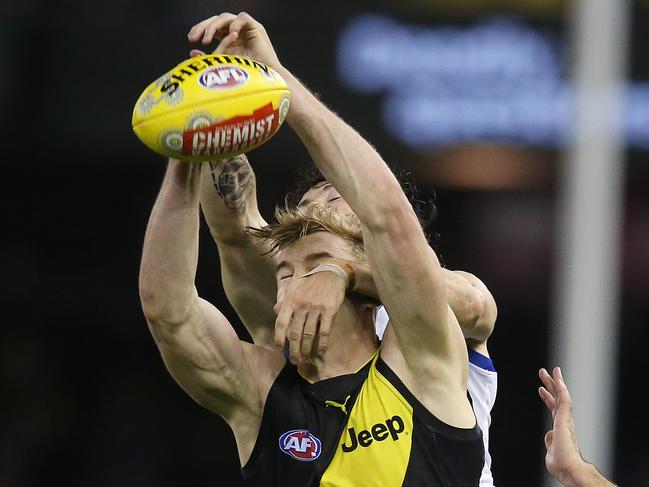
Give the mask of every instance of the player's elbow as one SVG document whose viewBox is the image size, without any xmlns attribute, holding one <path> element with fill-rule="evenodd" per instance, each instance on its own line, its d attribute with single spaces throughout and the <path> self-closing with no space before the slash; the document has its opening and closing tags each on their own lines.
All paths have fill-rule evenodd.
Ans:
<svg viewBox="0 0 649 487">
<path fill-rule="evenodd" d="M 468 327 L 473 328 L 477 325 L 484 312 L 485 306 L 485 295 L 477 289 L 472 288 L 470 292 L 466 292 L 462 299 L 461 305 L 461 312 L 463 315 L 463 321 L 467 323 Z"/>
<path fill-rule="evenodd" d="M 154 290 L 141 285 L 139 290 L 140 302 L 143 313 L 148 321 L 154 321 L 158 319 L 163 315 L 161 301 L 158 295 Z"/>
<path fill-rule="evenodd" d="M 474 289 L 473 291 L 466 294 L 463 299 L 460 312 L 462 314 L 460 322 L 465 337 L 480 341 L 486 341 L 493 331 L 497 312 L 495 303 L 490 295 L 484 293 L 478 289 Z"/>
<path fill-rule="evenodd" d="M 144 315 L 147 321 L 152 328 L 160 329 L 167 328 L 176 328 L 183 323 L 187 322 L 191 313 L 191 308 L 188 304 L 181 301 L 172 299 L 163 292 L 153 287 L 140 285 L 139 291 L 141 307 Z"/>
</svg>

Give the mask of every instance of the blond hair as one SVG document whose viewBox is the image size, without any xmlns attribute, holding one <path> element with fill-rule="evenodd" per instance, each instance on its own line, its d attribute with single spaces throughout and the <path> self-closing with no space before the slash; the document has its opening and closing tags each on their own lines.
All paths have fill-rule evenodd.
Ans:
<svg viewBox="0 0 649 487">
<path fill-rule="evenodd" d="M 354 252 L 361 262 L 365 262 L 366 258 L 360 221 L 354 213 L 343 213 L 332 208 L 321 204 L 312 204 L 302 207 L 277 207 L 275 211 L 275 218 L 277 223 L 270 224 L 261 228 L 247 227 L 245 230 L 259 246 L 266 243 L 270 245 L 270 255 L 284 249 L 300 239 L 317 232 L 327 232 L 340 237 L 350 242 L 353 246 Z"/>
</svg>

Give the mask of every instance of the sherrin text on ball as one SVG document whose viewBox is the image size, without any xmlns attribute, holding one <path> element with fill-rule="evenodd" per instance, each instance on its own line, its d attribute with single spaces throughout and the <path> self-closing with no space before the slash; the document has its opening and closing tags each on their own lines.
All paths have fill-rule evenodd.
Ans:
<svg viewBox="0 0 649 487">
<path fill-rule="evenodd" d="M 133 130 L 141 141 L 152 150 L 164 156 L 191 161 L 200 161 L 228 158 L 248 151 L 264 143 L 276 133 L 284 120 L 290 106 L 290 91 L 281 76 L 271 68 L 260 62 L 241 56 L 214 54 L 195 57 L 181 63 L 148 86 L 136 102 L 132 119 Z"/>
</svg>

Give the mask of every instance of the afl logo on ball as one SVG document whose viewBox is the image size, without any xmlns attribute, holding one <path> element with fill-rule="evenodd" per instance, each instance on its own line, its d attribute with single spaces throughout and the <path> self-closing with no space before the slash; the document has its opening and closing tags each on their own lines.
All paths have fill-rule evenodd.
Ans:
<svg viewBox="0 0 649 487">
<path fill-rule="evenodd" d="M 283 452 L 300 461 L 314 461 L 320 456 L 321 450 L 321 443 L 319 439 L 306 430 L 292 430 L 283 434 L 279 439 L 279 447 Z"/>
<path fill-rule="evenodd" d="M 205 71 L 199 78 L 199 81 L 201 85 L 209 89 L 227 89 L 239 87 L 248 81 L 248 73 L 243 69 L 239 67 L 226 65 L 228 66 L 222 66 Z"/>
</svg>

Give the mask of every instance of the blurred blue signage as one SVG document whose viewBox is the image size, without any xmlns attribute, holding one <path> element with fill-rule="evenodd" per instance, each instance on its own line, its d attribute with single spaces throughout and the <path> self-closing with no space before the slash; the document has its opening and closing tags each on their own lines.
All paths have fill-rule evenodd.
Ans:
<svg viewBox="0 0 649 487">
<path fill-rule="evenodd" d="M 408 145 L 417 148 L 467 142 L 488 141 L 556 147 L 565 143 L 570 127 L 571 86 L 565 78 L 565 61 L 558 39 L 511 18 L 495 18 L 469 28 L 451 27 L 412 27 L 383 16 L 365 15 L 356 18 L 345 27 L 339 39 L 337 68 L 340 80 L 347 87 L 361 93 L 382 94 L 382 118 L 387 131 Z M 649 83 L 631 83 L 626 86 L 624 121 L 627 144 L 649 150 Z"/>
</svg>

